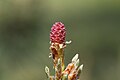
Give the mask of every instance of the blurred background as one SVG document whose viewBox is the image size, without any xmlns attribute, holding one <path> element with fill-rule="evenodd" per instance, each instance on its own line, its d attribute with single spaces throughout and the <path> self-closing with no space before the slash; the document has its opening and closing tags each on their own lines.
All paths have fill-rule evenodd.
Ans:
<svg viewBox="0 0 120 80">
<path fill-rule="evenodd" d="M 70 1 L 64 0 L 0 0 L 0 80 L 47 80 L 44 70 L 44 66 L 49 66 L 52 74 L 53 74 L 52 60 L 48 58 L 49 54 L 49 34 L 51 26 L 57 21 L 64 23 L 67 30 L 67 35 L 66 40 L 72 40 L 72 44 L 68 45 L 65 50 L 65 64 L 67 65 L 71 60 L 73 56 L 77 53 L 79 53 L 80 57 L 81 64 L 84 64 L 84 68 L 81 76 L 81 80 L 120 80 L 120 75 L 119 77 L 120 71 L 120 0 L 68 0 Z"/>
</svg>

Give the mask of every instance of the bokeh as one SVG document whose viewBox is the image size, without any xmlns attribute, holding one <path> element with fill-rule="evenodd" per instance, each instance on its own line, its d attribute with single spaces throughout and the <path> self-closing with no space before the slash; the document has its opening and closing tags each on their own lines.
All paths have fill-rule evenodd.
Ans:
<svg viewBox="0 0 120 80">
<path fill-rule="evenodd" d="M 48 58 L 50 52 L 49 49 L 50 44 L 49 43 L 49 34 L 51 26 L 57 21 L 60 21 L 65 24 L 66 30 L 67 28 L 67 33 L 66 40 L 72 40 L 72 43 L 66 47 L 65 52 L 65 64 L 67 65 L 71 60 L 73 56 L 78 52 L 80 56 L 80 60 L 81 64 L 84 64 L 84 68 L 81 75 L 81 80 L 120 80 L 120 75 L 119 77 L 120 71 L 120 0 L 0 0 L 0 80 L 47 80 L 44 70 L 45 65 L 50 67 L 51 74 L 54 74 L 52 63 L 52 59 Z"/>
</svg>

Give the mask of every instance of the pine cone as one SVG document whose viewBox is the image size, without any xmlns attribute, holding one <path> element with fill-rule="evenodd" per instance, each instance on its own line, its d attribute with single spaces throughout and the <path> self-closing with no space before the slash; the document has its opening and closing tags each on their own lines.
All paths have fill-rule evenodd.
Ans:
<svg viewBox="0 0 120 80">
<path fill-rule="evenodd" d="M 57 22 L 54 24 L 53 25 L 50 32 L 50 40 L 53 44 L 54 43 L 64 44 L 65 42 L 66 30 L 63 23 L 59 22 Z"/>
</svg>

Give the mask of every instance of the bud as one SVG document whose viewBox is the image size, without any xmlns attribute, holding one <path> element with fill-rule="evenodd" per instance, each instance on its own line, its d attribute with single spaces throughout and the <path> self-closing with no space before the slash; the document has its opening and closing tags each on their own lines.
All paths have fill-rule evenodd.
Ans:
<svg viewBox="0 0 120 80">
<path fill-rule="evenodd" d="M 54 43 L 64 44 L 65 42 L 66 30 L 63 23 L 59 22 L 57 22 L 54 24 L 53 25 L 50 32 L 50 40 L 53 44 Z"/>
</svg>

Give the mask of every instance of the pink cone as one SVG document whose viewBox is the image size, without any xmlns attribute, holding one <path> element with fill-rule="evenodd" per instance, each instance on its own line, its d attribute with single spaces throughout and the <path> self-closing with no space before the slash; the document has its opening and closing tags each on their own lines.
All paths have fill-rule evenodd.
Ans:
<svg viewBox="0 0 120 80">
<path fill-rule="evenodd" d="M 54 24 L 53 25 L 50 32 L 50 40 L 53 44 L 54 43 L 64 44 L 65 42 L 66 30 L 63 23 L 59 22 L 57 22 Z"/>
</svg>

